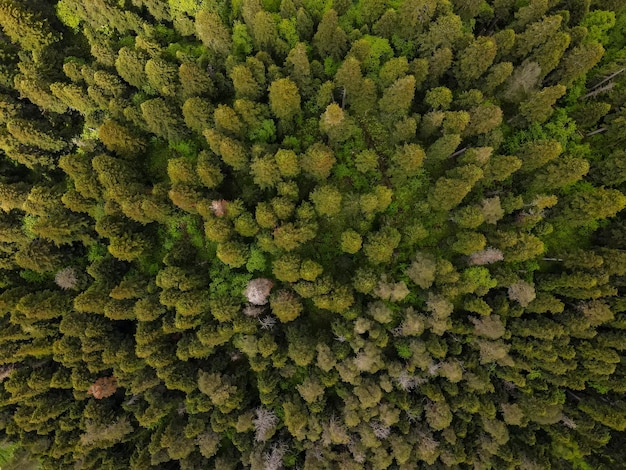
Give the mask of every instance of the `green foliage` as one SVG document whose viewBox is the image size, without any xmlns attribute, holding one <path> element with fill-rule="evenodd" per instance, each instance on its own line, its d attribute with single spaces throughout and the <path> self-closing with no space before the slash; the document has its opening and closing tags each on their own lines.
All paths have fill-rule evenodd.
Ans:
<svg viewBox="0 0 626 470">
<path fill-rule="evenodd" d="M 415 78 L 411 75 L 399 79 L 386 89 L 383 95 L 379 101 L 379 107 L 382 112 L 394 115 L 401 115 L 407 113 L 413 101 L 415 90 Z"/>
<path fill-rule="evenodd" d="M 156 98 L 143 102 L 140 106 L 142 115 L 150 131 L 156 135 L 170 141 L 175 141 L 180 140 L 184 133 L 182 120 L 177 111 L 164 100 L 160 98 Z"/>
<path fill-rule="evenodd" d="M 121 125 L 113 120 L 107 120 L 98 128 L 98 136 L 107 149 L 124 157 L 134 157 L 140 154 L 146 150 L 146 142 L 132 130 L 126 127 Z"/>
<path fill-rule="evenodd" d="M 462 254 L 468 255 L 475 252 L 482 250 L 486 245 L 486 241 L 485 237 L 481 233 L 471 232 L 458 232 L 456 241 L 453 244 L 451 248 L 455 251 Z"/>
<path fill-rule="evenodd" d="M 460 82 L 468 85 L 481 76 L 492 64 L 495 58 L 497 50 L 496 42 L 492 38 L 484 37 L 479 37 L 473 42 L 463 51 L 461 59 L 458 64 L 458 77 Z"/>
<path fill-rule="evenodd" d="M 332 216 L 338 214 L 341 209 L 341 203 L 342 197 L 340 192 L 336 188 L 329 186 L 321 186 L 311 193 L 310 197 L 315 207 L 317 213 L 322 216 Z"/>
<path fill-rule="evenodd" d="M 326 180 L 330 175 L 331 170 L 336 161 L 336 159 L 331 150 L 323 144 L 315 144 L 307 149 L 306 154 L 302 156 L 300 163 L 302 170 L 307 174 L 317 180 Z"/>
<path fill-rule="evenodd" d="M 127 47 L 123 47 L 118 52 L 118 56 L 115 62 L 115 66 L 118 73 L 121 78 L 131 85 L 141 90 L 147 83 L 147 77 L 145 73 L 145 64 L 149 58 L 141 51 L 131 49 Z"/>
<path fill-rule="evenodd" d="M 451 103 L 453 98 L 451 90 L 445 87 L 439 87 L 428 90 L 425 97 L 425 102 L 434 110 L 440 109 L 444 110 L 448 108 Z"/>
<path fill-rule="evenodd" d="M 338 15 L 334 10 L 330 9 L 324 15 L 313 38 L 313 44 L 317 51 L 320 57 L 331 57 L 337 60 L 341 58 L 341 56 L 345 49 L 347 44 L 347 37 L 345 33 L 338 24 Z"/>
<path fill-rule="evenodd" d="M 0 0 L 0 223 L 0 431 L 11 439 L 1 468 L 180 468 L 617 468 L 625 460 L 620 444 L 626 421 L 623 352 L 626 304 L 622 299 L 626 260 L 623 222 L 626 138 L 624 52 L 625 3 L 621 0 L 368 0 L 352 1 L 234 0 L 32 1 Z"/>
<path fill-rule="evenodd" d="M 297 87 L 293 82 L 288 79 L 280 79 L 273 82 L 272 83 L 269 88 L 269 99 L 272 112 L 280 119 L 290 120 L 300 112 L 300 106 L 301 98 Z"/>
<path fill-rule="evenodd" d="M 421 147 L 415 144 L 405 144 L 403 147 L 398 149 L 394 154 L 392 158 L 393 163 L 397 166 L 397 176 L 410 177 L 417 175 L 424 159 L 425 153 Z"/>
<path fill-rule="evenodd" d="M 224 242 L 218 244 L 216 255 L 220 261 L 229 266 L 234 267 L 240 267 L 247 263 L 247 248 L 244 244 L 236 242 Z"/>
<path fill-rule="evenodd" d="M 459 179 L 454 179 L 442 177 L 438 179 L 434 187 L 429 200 L 431 205 L 435 210 L 446 211 L 450 210 L 458 206 L 471 189 L 471 185 L 466 181 Z"/>
<path fill-rule="evenodd" d="M 385 227 L 379 231 L 371 233 L 364 244 L 363 248 L 366 255 L 371 262 L 375 264 L 386 263 L 390 262 L 394 251 L 398 246 L 401 238 L 399 233 L 395 228 Z"/>
<path fill-rule="evenodd" d="M 195 26 L 197 35 L 207 47 L 217 54 L 226 55 L 231 46 L 231 40 L 229 32 L 224 25 L 216 12 L 206 9 L 201 9 L 196 16 Z"/>
<path fill-rule="evenodd" d="M 278 279 L 285 282 L 296 282 L 300 277 L 300 259 L 294 255 L 285 255 L 274 261 L 272 267 L 273 273 L 276 277 Z"/>
<path fill-rule="evenodd" d="M 275 160 L 274 156 L 268 155 L 263 157 L 255 159 L 251 164 L 250 169 L 255 183 L 262 189 L 273 187 L 280 181 L 280 172 Z"/>
<path fill-rule="evenodd" d="M 0 5 L 0 17 L 3 30 L 11 41 L 20 45 L 20 47 L 27 51 L 39 52 L 44 48 L 51 45 L 60 39 L 61 34 L 50 26 L 48 19 L 44 15 L 38 14 L 37 9 L 31 9 L 27 6 L 11 0 L 5 0 Z"/>
<path fill-rule="evenodd" d="M 352 230 L 349 230 L 342 233 L 341 238 L 341 250 L 347 253 L 352 254 L 356 253 L 361 249 L 362 243 L 362 237 L 356 232 Z"/>
<path fill-rule="evenodd" d="M 282 323 L 293 321 L 301 314 L 303 307 L 301 303 L 295 295 L 287 291 L 281 291 L 270 298 L 270 304 L 272 312 Z"/>
</svg>

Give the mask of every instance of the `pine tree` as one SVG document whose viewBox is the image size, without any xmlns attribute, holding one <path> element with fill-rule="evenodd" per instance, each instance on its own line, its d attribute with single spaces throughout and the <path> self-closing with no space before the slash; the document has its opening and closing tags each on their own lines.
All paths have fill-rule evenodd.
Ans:
<svg viewBox="0 0 626 470">
<path fill-rule="evenodd" d="M 262 92 L 261 88 L 255 79 L 250 69 L 245 65 L 236 65 L 230 73 L 230 77 L 233 82 L 236 94 L 238 98 L 245 98 L 253 100 L 258 99 Z"/>
<path fill-rule="evenodd" d="M 123 157 L 134 157 L 142 153 L 146 148 L 146 143 L 144 139 L 133 130 L 113 120 L 107 120 L 102 123 L 98 130 L 98 137 L 109 150 L 118 154 Z"/>
<path fill-rule="evenodd" d="M 300 104 L 301 98 L 297 86 L 290 79 L 279 79 L 271 84 L 269 88 L 269 97 L 271 110 L 279 119 L 289 120 L 291 119 L 300 113 Z"/>
<path fill-rule="evenodd" d="M 185 134 L 184 125 L 180 117 L 178 112 L 165 101 L 161 97 L 142 102 L 140 106 L 143 117 L 151 132 L 158 136 L 168 140 L 176 141 L 181 139 Z"/>
<path fill-rule="evenodd" d="M 623 402 L 619 401 L 614 405 L 599 401 L 597 399 L 589 397 L 578 404 L 578 408 L 594 420 L 601 423 L 606 426 L 619 431 L 626 429 L 626 422 L 623 411 L 624 406 Z"/>
<path fill-rule="evenodd" d="M 254 181 L 261 189 L 274 188 L 281 179 L 279 169 L 274 156 L 272 155 L 267 155 L 261 158 L 257 158 L 252 161 L 250 168 L 251 173 L 253 176 Z"/>
<path fill-rule="evenodd" d="M 601 44 L 597 43 L 589 43 L 571 49 L 564 57 L 560 64 L 559 68 L 554 72 L 560 83 L 565 85 L 569 85 L 579 77 L 585 74 L 600 61 L 605 51 Z"/>
<path fill-rule="evenodd" d="M 307 88 L 311 78 L 311 69 L 309 60 L 307 54 L 306 44 L 302 42 L 299 42 L 292 48 L 287 57 L 286 63 L 290 68 L 290 76 L 298 86 L 298 88 L 303 90 Z"/>
<path fill-rule="evenodd" d="M 374 264 L 382 264 L 390 262 L 394 251 L 399 245 L 401 237 L 399 233 L 396 229 L 390 227 L 386 227 L 378 231 L 371 233 L 364 244 L 363 249 L 369 260 Z"/>
<path fill-rule="evenodd" d="M 500 107 L 492 104 L 483 104 L 470 109 L 470 122 L 463 132 L 463 136 L 469 136 L 488 133 L 497 127 L 502 123 L 503 113 Z"/>
<path fill-rule="evenodd" d="M 590 223 L 595 220 L 600 220 L 614 216 L 626 206 L 626 197 L 619 191 L 614 189 L 594 188 L 592 191 L 575 193 L 566 200 L 561 207 L 560 217 L 573 227 L 580 226 Z"/>
<path fill-rule="evenodd" d="M 559 142 L 550 140 L 539 140 L 541 141 L 530 142 L 524 145 L 520 150 L 518 155 L 522 161 L 522 171 L 532 171 L 543 166 L 547 163 L 557 158 L 562 152 L 562 147 Z"/>
<path fill-rule="evenodd" d="M 22 268 L 31 270 L 38 273 L 55 272 L 62 267 L 66 262 L 66 255 L 52 243 L 48 241 L 39 239 L 35 239 L 26 245 L 22 246 L 15 254 L 15 263 Z"/>
<path fill-rule="evenodd" d="M 503 85 L 502 98 L 507 101 L 518 103 L 528 98 L 538 85 L 541 77 L 541 68 L 537 62 L 527 60 L 517 67 L 513 69 L 513 73 Z"/>
<path fill-rule="evenodd" d="M 200 67 L 196 62 L 183 62 L 178 69 L 178 78 L 181 85 L 183 98 L 187 99 L 196 96 L 213 95 L 215 88 L 213 81 L 207 72 Z"/>
<path fill-rule="evenodd" d="M 500 62 L 490 67 L 489 72 L 484 80 L 484 84 L 480 89 L 486 94 L 493 94 L 497 87 L 503 84 L 511 75 L 514 69 L 512 62 Z"/>
<path fill-rule="evenodd" d="M 332 103 L 326 107 L 326 111 L 320 116 L 320 130 L 329 136 L 329 138 L 332 143 L 338 143 L 350 139 L 353 126 L 351 121 L 340 107 L 336 103 Z"/>
<path fill-rule="evenodd" d="M 529 187 L 529 190 L 535 192 L 548 192 L 569 186 L 581 180 L 589 171 L 590 166 L 588 161 L 584 159 L 567 156 L 546 166 L 542 172 L 536 175 Z"/>
<path fill-rule="evenodd" d="M 242 138 L 244 133 L 244 124 L 235 111 L 230 106 L 221 104 L 223 105 L 218 105 L 213 114 L 215 127 L 218 131 L 236 138 Z"/>
<path fill-rule="evenodd" d="M 291 292 L 284 290 L 275 294 L 270 297 L 270 304 L 272 312 L 283 324 L 294 320 L 301 314 L 303 307 L 301 303 L 295 295 Z"/>
<path fill-rule="evenodd" d="M 61 114 L 66 112 L 68 108 L 61 100 L 52 94 L 49 87 L 55 81 L 54 76 L 54 71 L 44 66 L 49 64 L 46 62 L 37 62 L 23 55 L 19 68 L 20 73 L 16 73 L 13 80 L 15 90 L 36 105 L 48 111 Z"/>
<path fill-rule="evenodd" d="M 518 302 L 524 307 L 528 306 L 531 301 L 535 300 L 536 295 L 534 287 L 530 284 L 524 281 L 520 281 L 512 284 L 508 287 L 508 295 L 510 299 Z"/>
<path fill-rule="evenodd" d="M 31 121 L 20 119 L 13 119 L 7 123 L 6 128 L 12 136 L 16 138 L 22 144 L 35 147 L 52 152 L 58 152 L 66 148 L 67 144 L 63 139 L 56 137 Z"/>
<path fill-rule="evenodd" d="M 536 122 L 541 123 L 545 122 L 552 114 L 554 110 L 553 107 L 557 100 L 563 96 L 566 92 L 566 87 L 562 85 L 557 85 L 552 87 L 545 87 L 540 91 L 531 95 L 529 99 L 520 103 L 520 114 L 530 123 Z"/>
<path fill-rule="evenodd" d="M 58 246 L 66 244 L 70 244 L 79 241 L 85 244 L 90 244 L 93 240 L 91 233 L 89 219 L 81 215 L 68 212 L 62 212 L 58 211 L 55 213 L 51 213 L 46 216 L 37 218 L 30 228 L 33 233 L 43 239 L 47 239 L 52 241 Z"/>
<path fill-rule="evenodd" d="M 278 37 L 276 25 L 274 18 L 269 12 L 263 11 L 258 11 L 254 17 L 252 28 L 254 39 L 259 49 L 270 50 L 275 49 L 278 45 Z"/>
<path fill-rule="evenodd" d="M 518 29 L 530 23 L 536 21 L 543 17 L 548 10 L 549 5 L 547 0 L 531 0 L 528 5 L 520 8 L 514 14 L 516 20 L 514 24 Z"/>
<path fill-rule="evenodd" d="M 394 175 L 399 178 L 403 178 L 415 176 L 419 173 L 419 170 L 426 155 L 423 149 L 416 144 L 406 144 L 403 146 L 398 148 L 392 157 L 392 161 L 395 167 L 394 170 Z"/>
<path fill-rule="evenodd" d="M 70 84 L 63 84 L 58 82 L 50 85 L 50 89 L 53 95 L 65 104 L 69 108 L 78 110 L 82 115 L 89 115 L 95 112 L 98 108 L 98 103 L 96 103 L 82 87 Z"/>
<path fill-rule="evenodd" d="M 385 90 L 382 97 L 379 101 L 379 107 L 382 112 L 392 115 L 403 115 L 409 112 L 415 93 L 415 78 L 411 75 L 397 80 L 392 85 Z"/>
<path fill-rule="evenodd" d="M 439 47 L 441 47 L 453 49 L 463 36 L 461 17 L 453 14 L 441 15 L 434 21 L 429 24 L 429 29 L 427 33 L 423 34 L 423 39 L 420 48 L 423 52 L 433 52 Z M 431 14 L 434 9 L 428 11 L 424 16 L 422 12 L 417 11 L 419 16 L 422 13 L 423 17 Z"/>
<path fill-rule="evenodd" d="M 319 186 L 311 193 L 310 198 L 314 205 L 317 213 L 322 216 L 326 216 L 330 217 L 339 213 L 341 209 L 342 194 L 334 187 L 325 185 L 323 186 Z"/>
<path fill-rule="evenodd" d="M 436 49 L 428 59 L 426 71 L 427 73 L 427 84 L 434 85 L 439 83 L 442 77 L 450 68 L 452 66 L 454 55 L 451 48 L 447 47 L 441 47 Z"/>
<path fill-rule="evenodd" d="M 611 186 L 617 186 L 626 180 L 626 173 L 624 163 L 626 163 L 626 154 L 622 151 L 616 151 L 594 164 L 591 169 L 591 175 L 596 182 Z"/>
<path fill-rule="evenodd" d="M 444 110 L 448 109 L 452 101 L 452 94 L 451 90 L 445 87 L 437 87 L 426 91 L 425 101 L 434 111 L 439 109 Z"/>
<path fill-rule="evenodd" d="M 157 92 L 163 96 L 174 96 L 177 94 L 179 86 L 178 77 L 179 68 L 175 65 L 165 60 L 152 58 L 147 61 L 145 65 L 145 71 L 148 82 Z"/>
<path fill-rule="evenodd" d="M 14 209 L 22 209 L 23 206 L 27 199 L 30 189 L 26 183 L 13 183 L 11 184 L 0 184 L 0 202 L 1 200 L 0 208 L 5 212 L 9 212 Z"/>
<path fill-rule="evenodd" d="M 4 32 L 12 42 L 17 43 L 25 50 L 30 51 L 38 51 L 57 42 L 60 38 L 60 34 L 52 29 L 47 20 L 43 18 L 34 11 L 27 8 L 27 6 L 13 0 L 3 0 L 0 4 L 0 23 Z"/>
<path fill-rule="evenodd" d="M 362 87 L 362 83 L 363 79 L 362 75 L 360 62 L 355 58 L 349 56 L 340 66 L 335 76 L 335 83 L 345 89 L 345 93 L 346 99 L 350 102 L 357 97 Z"/>
<path fill-rule="evenodd" d="M 453 251 L 467 255 L 480 251 L 486 246 L 486 238 L 481 233 L 465 231 L 467 232 L 459 232 L 457 235 L 456 240 L 451 247 Z"/>
<path fill-rule="evenodd" d="M 472 188 L 471 184 L 464 180 L 442 177 L 437 180 L 429 197 L 429 201 L 434 210 L 443 211 L 448 211 L 459 205 Z"/>
<path fill-rule="evenodd" d="M 362 245 L 362 237 L 356 232 L 352 230 L 348 230 L 343 232 L 341 236 L 341 249 L 342 251 L 350 254 L 354 254 L 360 250 Z"/>
<path fill-rule="evenodd" d="M 135 49 L 131 49 L 127 47 L 123 47 L 118 52 L 118 56 L 115 62 L 115 66 L 119 76 L 132 86 L 141 89 L 149 83 L 145 71 L 145 65 L 148 59 L 148 57 L 141 51 Z"/>
<path fill-rule="evenodd" d="M 479 37 L 466 48 L 462 53 L 458 66 L 457 78 L 466 88 L 487 71 L 495 59 L 497 48 L 496 42 L 491 38 L 483 37 Z"/>
<path fill-rule="evenodd" d="M 316 49 L 319 56 L 323 58 L 330 57 L 337 61 L 341 59 L 346 49 L 347 43 L 347 35 L 339 25 L 337 11 L 330 9 L 324 14 L 313 39 L 313 44 Z"/>
<path fill-rule="evenodd" d="M 226 56 L 231 48 L 231 40 L 229 31 L 224 25 L 218 15 L 213 11 L 203 9 L 197 13 L 195 22 L 196 32 L 198 36 L 207 47 L 216 53 L 220 55 Z"/>
<path fill-rule="evenodd" d="M 108 247 L 108 251 L 116 258 L 123 261 L 131 261 L 140 257 L 143 253 L 149 249 L 150 243 L 145 237 L 140 234 L 124 234 L 119 237 L 115 237 L 110 239 Z"/>
<path fill-rule="evenodd" d="M 484 169 L 484 173 L 483 184 L 489 184 L 496 181 L 505 181 L 509 176 L 522 167 L 523 163 L 520 159 L 514 156 L 497 155 L 490 158 Z"/>
<path fill-rule="evenodd" d="M 542 75 L 546 75 L 555 69 L 559 64 L 564 54 L 571 42 L 571 38 L 569 34 L 562 32 L 558 32 L 543 44 L 536 49 L 532 56 L 531 60 L 537 63 L 541 69 Z"/>
<path fill-rule="evenodd" d="M 300 165 L 303 171 L 314 179 L 322 181 L 328 178 L 332 168 L 336 161 L 336 159 L 333 153 L 329 148 L 322 144 L 317 143 L 308 148 L 305 154 L 300 157 Z"/>
<path fill-rule="evenodd" d="M 549 40 L 559 29 L 563 21 L 563 17 L 558 15 L 548 16 L 539 21 L 529 24 L 521 34 L 516 36 L 514 54 L 518 57 L 525 57 L 535 48 Z"/>
<path fill-rule="evenodd" d="M 277 279 L 287 282 L 296 282 L 300 277 L 300 267 L 301 261 L 296 255 L 285 255 L 274 261 L 273 266 L 273 272 Z"/>
<path fill-rule="evenodd" d="M 247 167 L 249 157 L 247 149 L 238 141 L 222 135 L 213 129 L 205 129 L 204 134 L 212 150 L 220 156 L 223 162 L 237 170 L 242 170 Z"/>
<path fill-rule="evenodd" d="M 182 113 L 186 127 L 202 135 L 204 131 L 212 126 L 213 108 L 208 100 L 198 97 L 192 97 L 185 101 L 182 107 Z"/>
</svg>

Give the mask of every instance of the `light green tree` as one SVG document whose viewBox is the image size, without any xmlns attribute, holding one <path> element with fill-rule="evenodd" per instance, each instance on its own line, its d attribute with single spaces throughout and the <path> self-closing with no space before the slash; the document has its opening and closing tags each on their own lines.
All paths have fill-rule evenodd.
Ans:
<svg viewBox="0 0 626 470">
<path fill-rule="evenodd" d="M 300 107 L 301 99 L 297 85 L 288 78 L 284 78 L 272 82 L 269 88 L 269 93 L 270 107 L 273 113 L 280 119 L 289 120 L 295 117 L 301 111 Z"/>
</svg>

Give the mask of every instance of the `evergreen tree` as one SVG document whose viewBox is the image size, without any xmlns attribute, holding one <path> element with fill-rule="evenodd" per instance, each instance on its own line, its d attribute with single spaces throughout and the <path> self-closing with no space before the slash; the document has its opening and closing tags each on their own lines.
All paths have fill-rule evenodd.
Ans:
<svg viewBox="0 0 626 470">
<path fill-rule="evenodd" d="M 228 30 L 224 25 L 216 12 L 206 9 L 201 9 L 196 16 L 195 23 L 196 33 L 202 42 L 209 48 L 216 53 L 225 56 L 229 51 L 231 47 L 231 38 Z"/>
<path fill-rule="evenodd" d="M 157 92 L 163 96 L 176 96 L 178 87 L 179 87 L 178 78 L 178 67 L 175 65 L 164 60 L 151 58 L 145 63 L 145 71 L 148 82 Z"/>
<path fill-rule="evenodd" d="M 324 14 L 313 39 L 313 43 L 320 57 L 331 57 L 335 60 L 340 60 L 342 57 L 347 45 L 347 36 L 343 30 L 339 25 L 337 11 L 330 9 Z"/>
<path fill-rule="evenodd" d="M 183 97 L 186 99 L 190 98 L 194 96 L 211 95 L 215 92 L 215 87 L 213 81 L 207 72 L 202 69 L 196 62 L 183 62 L 178 69 L 178 78 L 182 88 Z"/>
<path fill-rule="evenodd" d="M 67 145 L 65 141 L 40 128 L 34 122 L 22 119 L 14 119 L 7 122 L 6 128 L 10 134 L 18 140 L 22 144 L 35 147 L 52 152 L 58 152 L 66 148 Z"/>
<path fill-rule="evenodd" d="M 392 115 L 401 115 L 406 114 L 409 110 L 413 100 L 415 91 L 415 78 L 410 75 L 409 76 L 399 79 L 384 91 L 382 98 L 379 101 L 379 107 L 382 112 Z"/>
<path fill-rule="evenodd" d="M 522 161 L 522 171 L 532 171 L 543 166 L 547 163 L 557 158 L 562 153 L 562 147 L 560 143 L 556 141 L 537 141 L 525 144 L 519 151 L 519 156 Z"/>
<path fill-rule="evenodd" d="M 550 117 L 553 112 L 553 108 L 552 107 L 560 97 L 564 95 L 566 91 L 566 87 L 562 85 L 558 85 L 553 87 L 547 87 L 538 92 L 533 94 L 529 99 L 521 103 L 520 104 L 520 113 L 529 123 L 532 122 L 543 123 Z"/>
<path fill-rule="evenodd" d="M 262 91 L 259 85 L 256 81 L 250 69 L 244 65 L 237 65 L 231 71 L 230 76 L 238 98 L 258 99 L 262 92 Z"/>
<path fill-rule="evenodd" d="M 272 112 L 280 119 L 289 120 L 301 112 L 300 108 L 301 98 L 297 86 L 290 79 L 280 79 L 273 82 L 272 83 L 269 88 L 269 99 Z"/>
<path fill-rule="evenodd" d="M 492 64 L 496 56 L 497 46 L 493 39 L 484 37 L 480 37 L 468 46 L 462 53 L 458 66 L 457 80 L 466 86 L 472 83 L 482 75 Z"/>
<path fill-rule="evenodd" d="M 160 98 L 156 98 L 143 102 L 140 106 L 143 118 L 151 131 L 158 136 L 168 140 L 179 140 L 184 134 L 184 126 L 178 113 L 166 102 Z"/>
<path fill-rule="evenodd" d="M 118 56 L 115 62 L 115 66 L 119 76 L 131 85 L 139 89 L 141 89 L 149 83 L 145 71 L 145 65 L 148 59 L 148 57 L 141 51 L 135 49 L 131 49 L 127 47 L 123 47 L 118 52 Z"/>
<path fill-rule="evenodd" d="M 571 84 L 576 79 L 585 74 L 600 61 L 604 53 L 604 49 L 600 43 L 588 43 L 572 49 L 565 55 L 559 67 L 555 72 L 560 83 L 567 85 Z"/>
<path fill-rule="evenodd" d="M 60 40 L 60 34 L 52 28 L 47 20 L 40 15 L 34 10 L 29 9 L 27 5 L 21 4 L 12 0 L 4 0 L 0 5 L 0 23 L 4 32 L 12 42 L 17 43 L 25 50 L 38 52 L 42 49 L 55 43 Z"/>
<path fill-rule="evenodd" d="M 42 468 L 347 468 L 619 468 L 625 426 L 623 353 L 626 304 L 621 298 L 626 270 L 626 243 L 623 236 L 625 130 L 623 54 L 624 0 L 402 0 L 264 1 L 116 0 L 0 1 L 0 193 L 0 432 L 35 457 Z M 18 461 L 1 467 L 30 468 Z"/>
<path fill-rule="evenodd" d="M 142 153 L 146 148 L 146 143 L 144 139 L 131 129 L 113 120 L 107 120 L 98 128 L 98 137 L 109 150 L 118 154 L 123 157 L 134 157 Z"/>
<path fill-rule="evenodd" d="M 286 60 L 286 65 L 290 66 L 291 68 L 290 76 L 300 89 L 305 89 L 310 81 L 311 71 L 310 62 L 307 55 L 306 43 L 299 42 L 291 50 Z"/>
<path fill-rule="evenodd" d="M 612 217 L 620 211 L 626 206 L 626 197 L 620 192 L 614 189 L 595 188 L 591 191 L 572 195 L 562 206 L 560 217 L 565 219 L 573 226 L 578 226 L 587 224 L 595 220 L 600 220 L 608 217 Z"/>
</svg>

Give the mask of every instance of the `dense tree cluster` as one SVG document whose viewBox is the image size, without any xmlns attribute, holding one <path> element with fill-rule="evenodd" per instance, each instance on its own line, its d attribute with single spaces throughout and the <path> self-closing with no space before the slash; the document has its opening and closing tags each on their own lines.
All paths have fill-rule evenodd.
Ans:
<svg viewBox="0 0 626 470">
<path fill-rule="evenodd" d="M 621 212 L 626 206 L 626 1 L 622 0 L 238 0 L 0 0 L 0 435 L 40 461 L 44 469 L 359 469 L 472 468 L 476 469 L 619 468 L 626 459 L 626 366 L 623 355 L 626 345 L 626 222 Z"/>
</svg>

